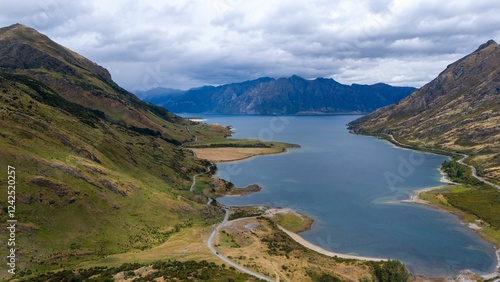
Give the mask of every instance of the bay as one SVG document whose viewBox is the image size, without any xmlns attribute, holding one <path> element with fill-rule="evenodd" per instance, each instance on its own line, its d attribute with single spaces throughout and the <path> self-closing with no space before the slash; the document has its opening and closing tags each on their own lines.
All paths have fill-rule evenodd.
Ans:
<svg viewBox="0 0 500 282">
<path fill-rule="evenodd" d="M 396 147 L 388 142 L 371 137 L 349 134 L 345 125 L 359 116 L 350 115 L 300 116 L 240 116 L 202 115 L 208 122 L 234 126 L 234 138 L 258 138 L 265 141 L 282 141 L 301 145 L 301 149 L 293 149 L 285 154 L 258 157 L 236 162 L 218 164 L 218 175 L 240 187 L 255 183 L 263 187 L 263 191 L 244 197 L 225 197 L 217 200 L 226 205 L 265 205 L 291 208 L 306 214 L 315 220 L 311 230 L 299 234 L 303 238 L 330 251 L 364 256 L 397 259 L 405 263 L 412 273 L 433 277 L 452 277 L 467 268 L 482 275 L 493 271 L 497 263 L 494 247 L 480 238 L 476 233 L 460 223 L 457 217 L 446 212 L 420 205 L 401 202 L 409 197 L 414 190 L 441 185 L 439 167 L 446 157 L 433 154 L 426 154 Z"/>
</svg>

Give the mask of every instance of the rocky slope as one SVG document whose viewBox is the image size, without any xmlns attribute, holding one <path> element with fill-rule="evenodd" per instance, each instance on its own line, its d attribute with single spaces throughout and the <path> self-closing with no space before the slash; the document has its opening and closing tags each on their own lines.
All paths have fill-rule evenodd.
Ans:
<svg viewBox="0 0 500 282">
<path fill-rule="evenodd" d="M 321 113 L 368 113 L 378 108 L 399 101 L 417 89 L 410 87 L 394 87 L 386 84 L 364 85 L 354 84 L 350 86 L 341 84 L 332 79 L 318 78 L 314 80 L 307 80 L 297 76 L 276 79 L 265 77 L 254 80 L 224 85 L 216 87 L 206 86 L 188 90 L 181 96 L 174 97 L 168 96 L 162 101 L 156 97 L 154 102 L 159 104 L 174 112 L 237 114 L 305 114 L 310 113 L 314 114 Z"/>
<path fill-rule="evenodd" d="M 401 142 L 424 147 L 442 148 L 448 150 L 464 152 L 472 155 L 470 162 L 476 166 L 480 174 L 498 182 L 500 178 L 500 46 L 491 39 L 469 55 L 448 66 L 439 76 L 408 97 L 397 103 L 378 110 L 351 123 L 349 128 L 358 133 L 371 134 L 388 133 L 392 134 Z"/>
</svg>

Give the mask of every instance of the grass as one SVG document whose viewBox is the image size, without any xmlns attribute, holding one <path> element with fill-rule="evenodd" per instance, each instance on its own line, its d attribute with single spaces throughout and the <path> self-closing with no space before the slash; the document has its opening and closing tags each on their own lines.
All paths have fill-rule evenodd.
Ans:
<svg viewBox="0 0 500 282">
<path fill-rule="evenodd" d="M 256 156 L 263 155 L 276 154 L 285 152 L 285 148 L 269 147 L 270 148 L 250 147 L 217 147 L 215 148 L 192 148 L 191 150 L 196 153 L 197 157 L 209 160 L 213 162 L 225 162 L 245 159 Z"/>
<path fill-rule="evenodd" d="M 297 233 L 308 230 L 312 224 L 313 220 L 303 215 L 297 213 L 291 212 L 284 213 L 277 213 L 272 217 L 272 221 L 288 230 L 293 231 L 291 232 Z"/>
<path fill-rule="evenodd" d="M 193 188 L 193 191 L 197 193 L 202 193 L 204 189 L 211 188 L 212 180 L 212 178 L 210 177 L 202 176 L 198 176 L 196 180 L 196 182 Z"/>
<path fill-rule="evenodd" d="M 335 277 L 339 280 L 323 280 L 327 281 L 359 281 L 361 277 L 375 279 L 375 264 L 380 267 L 383 263 L 363 262 L 359 261 L 328 257 L 307 249 L 289 237 L 276 227 L 274 223 L 268 219 L 260 217 L 240 219 L 225 227 L 218 233 L 224 241 L 231 237 L 229 242 L 241 246 L 236 248 L 227 243 L 217 245 L 216 249 L 225 256 L 250 269 L 258 272 L 272 279 L 283 281 L 317 281 L 321 277 Z M 217 237 L 215 243 L 219 244 Z"/>
<path fill-rule="evenodd" d="M 60 74 L 54 74 L 51 87 L 24 76 L 1 75 L 0 79 L 0 126 L 3 130 L 0 134 L 0 169 L 9 165 L 16 166 L 17 176 L 16 205 L 18 225 L 16 243 L 23 248 L 16 266 L 32 276 L 56 270 L 100 266 L 117 267 L 124 263 L 148 263 L 168 257 L 183 260 L 216 260 L 202 242 L 208 227 L 222 220 L 224 214 L 219 208 L 206 205 L 206 197 L 189 191 L 193 175 L 204 172 L 209 162 L 193 157 L 191 152 L 176 145 L 193 137 L 195 133 L 199 142 L 207 144 L 235 144 L 254 147 L 261 146 L 258 140 L 226 140 L 231 131 L 225 127 L 180 121 L 173 123 L 170 116 L 160 110 L 126 101 L 126 93 L 113 93 L 102 81 L 96 82 L 96 94 L 117 98 L 130 108 L 111 107 L 104 115 L 57 95 L 63 77 L 89 90 L 93 78 L 80 85 L 75 78 Z M 197 178 L 195 193 L 214 188 L 217 193 L 228 192 L 232 186 L 226 182 L 214 183 L 209 174 Z M 5 228 L 6 214 L 4 209 L 0 214 L 1 227 Z M 0 198 L 0 206 L 6 207 L 6 198 Z M 1 179 L 0 186 L 6 187 L 7 183 Z M 51 71 L 45 71 L 43 75 L 50 76 Z M 278 145 L 274 142 L 263 147 Z M 85 95 L 76 88 L 75 93 Z"/>
<path fill-rule="evenodd" d="M 478 231 L 484 238 L 500 247 L 500 193 L 495 189 L 488 186 L 447 185 L 441 189 L 420 194 L 420 198 L 429 202 L 429 204 L 450 212 L 454 213 L 460 216 L 464 222 L 478 224 L 482 229 Z"/>
<path fill-rule="evenodd" d="M 228 127 L 217 125 L 198 124 L 194 126 L 189 126 L 191 133 L 197 137 L 197 141 L 189 144 L 189 147 L 196 148 L 206 148 L 229 147 L 256 148 L 294 148 L 299 146 L 294 144 L 279 142 L 265 142 L 255 139 L 236 139 L 228 138 L 232 133 Z"/>
<path fill-rule="evenodd" d="M 481 229 L 479 233 L 488 240 L 500 247 L 500 191 L 489 185 L 484 184 L 472 176 L 472 172 L 470 168 L 457 162 L 462 156 L 458 155 L 453 155 L 452 160 L 444 162 L 442 166 L 442 170 L 447 173 L 448 177 L 453 181 L 461 183 L 460 185 L 446 186 L 442 189 L 420 194 L 420 198 L 429 202 L 429 204 L 460 215 L 466 222 L 470 223 L 481 222 Z M 405 146 L 413 149 L 434 152 L 442 154 L 445 153 L 438 149 L 431 149 L 413 146 Z M 381 136 L 389 140 L 388 136 Z M 492 180 L 495 184 L 499 180 Z M 478 164 L 473 161 L 473 166 Z"/>
<path fill-rule="evenodd" d="M 105 266 L 116 267 L 126 263 L 135 263 L 148 264 L 158 260 L 173 259 L 181 261 L 196 260 L 203 260 L 219 262 L 217 258 L 211 253 L 202 238 L 208 238 L 212 228 L 200 224 L 196 224 L 189 228 L 184 228 L 179 232 L 172 235 L 168 240 L 161 244 L 152 248 L 141 251 L 137 250 L 116 254 L 109 255 L 96 260 L 84 262 L 78 265 L 79 268 L 87 268 Z"/>
<path fill-rule="evenodd" d="M 128 126 L 95 116 L 90 122 L 81 121 L 93 113 L 85 108 L 66 101 L 42 86 L 33 87 L 32 82 L 21 79 L 13 81 L 0 76 L 0 126 L 2 130 L 0 137 L 0 169 L 10 165 L 16 167 L 17 174 L 16 207 L 16 217 L 19 227 L 16 240 L 23 249 L 16 266 L 36 274 L 62 268 L 72 268 L 86 261 L 98 260 L 117 253 L 142 252 L 161 245 L 178 233 L 196 226 L 208 226 L 222 219 L 222 211 L 198 202 L 188 190 L 194 174 L 205 171 L 206 163 L 162 137 L 149 134 L 140 130 L 129 130 Z M 172 132 L 178 132 L 179 140 L 189 137 L 183 124 L 174 124 L 155 116 L 159 123 Z M 3 228 L 6 221 L 6 214 L 3 210 L 0 216 Z M 43 91 L 45 97 L 57 97 L 49 102 L 36 91 Z M 6 207 L 6 197 L 0 199 L 0 205 Z M 0 186 L 6 187 L 7 183 L 2 179 Z M 34 181 L 42 178 L 44 182 Z M 78 111 L 70 113 L 73 108 Z"/>
<path fill-rule="evenodd" d="M 218 125 L 196 124 L 198 125 L 188 126 L 189 130 L 193 136 L 193 140 L 184 146 L 190 149 L 200 158 L 216 162 L 222 162 L 239 160 L 259 155 L 275 154 L 284 152 L 289 148 L 296 148 L 300 146 L 294 144 L 278 142 L 264 142 L 254 139 L 231 139 L 226 137 L 231 135 L 230 128 Z"/>
<path fill-rule="evenodd" d="M 488 223 L 493 228 L 500 230 L 500 192 L 496 189 L 486 185 L 475 187 L 460 191 L 461 192 L 450 193 L 445 195 L 450 204 L 468 213 L 472 214 Z"/>
<path fill-rule="evenodd" d="M 169 260 L 165 261 L 157 261 L 151 264 L 141 264 L 137 263 L 129 264 L 124 264 L 118 267 L 96 267 L 88 269 L 80 269 L 76 271 L 65 270 L 58 272 L 53 272 L 40 275 L 23 281 L 30 281 L 34 282 L 41 281 L 111 281 L 115 280 L 122 281 L 126 279 L 126 281 L 152 281 L 158 279 L 177 280 L 186 281 L 190 280 L 216 282 L 223 280 L 232 281 L 257 281 L 259 280 L 249 275 L 238 272 L 234 269 L 218 265 L 214 262 L 200 261 L 186 261 Z"/>
</svg>

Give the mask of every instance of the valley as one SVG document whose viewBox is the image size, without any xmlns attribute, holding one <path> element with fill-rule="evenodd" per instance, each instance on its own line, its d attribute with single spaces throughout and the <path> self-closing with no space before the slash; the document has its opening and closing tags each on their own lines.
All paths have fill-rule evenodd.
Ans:
<svg viewBox="0 0 500 282">
<path fill-rule="evenodd" d="M 39 281 L 69 279 L 95 281 L 146 281 L 168 279 L 219 281 L 222 277 L 236 281 L 259 281 L 250 273 L 243 273 L 219 260 L 222 256 L 264 277 L 281 281 L 382 281 L 392 274 L 409 280 L 408 268 L 417 281 L 431 277 L 436 280 L 459 276 L 464 268 L 469 268 L 483 275 L 490 270 L 494 255 L 491 245 L 460 224 L 455 216 L 404 202 L 415 190 L 437 185 L 440 176 L 436 169 L 440 166 L 457 185 L 420 193 L 420 199 L 456 215 L 490 242 L 499 247 L 499 154 L 498 44 L 490 40 L 471 54 L 452 64 L 434 80 L 415 92 L 412 87 L 394 87 L 384 84 L 347 86 L 330 79 L 307 80 L 297 76 L 277 79 L 266 78 L 214 87 L 202 87 L 181 93 L 172 89 L 168 109 L 219 114 L 202 118 L 224 121 L 204 123 L 183 118 L 162 107 L 141 100 L 114 82 L 109 71 L 29 27 L 17 24 L 0 29 L 0 168 L 16 167 L 16 275 L 8 272 L 5 264 L 0 267 L 0 279 Z M 393 148 L 384 142 L 363 135 L 370 135 L 391 139 L 399 146 L 430 152 L 450 152 L 451 161 L 442 156 Z M 0 226 L 6 230 L 10 213 L 6 196 L 1 200 Z M 401 163 L 414 160 L 416 153 L 424 162 L 413 162 L 412 173 L 401 173 Z M 388 183 L 386 173 L 396 174 L 400 183 Z M 323 115 L 331 113 L 372 113 L 362 117 L 351 115 Z M 2 176 L 0 183 L 4 188 L 11 184 Z M 269 116 L 279 114 L 283 124 L 276 126 L 277 117 Z M 363 257 L 382 257 L 367 262 Z M 275 207 L 293 207 L 294 211 Z M 496 273 L 485 278 L 495 280 Z M 211 108 L 203 99 L 212 101 Z M 433 248 L 418 248 L 424 244 Z"/>
</svg>

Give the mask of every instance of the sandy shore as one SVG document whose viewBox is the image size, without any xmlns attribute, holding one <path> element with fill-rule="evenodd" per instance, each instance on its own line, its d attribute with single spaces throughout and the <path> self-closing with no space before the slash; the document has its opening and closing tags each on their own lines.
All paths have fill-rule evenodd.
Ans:
<svg viewBox="0 0 500 282">
<path fill-rule="evenodd" d="M 423 193 L 429 192 L 431 191 L 440 189 L 444 187 L 444 185 L 439 185 L 441 186 L 430 187 L 422 189 L 416 190 L 414 190 L 412 194 L 408 200 L 402 200 L 401 202 L 415 203 L 422 204 L 426 204 L 424 205 L 430 204 L 426 201 L 421 199 L 420 196 Z"/>
<path fill-rule="evenodd" d="M 421 199 L 420 196 L 423 193 L 429 192 L 431 191 L 440 189 L 447 185 L 453 184 L 457 184 L 449 179 L 446 173 L 440 168 L 438 168 L 438 170 L 441 176 L 440 181 L 444 185 L 435 186 L 417 190 L 414 190 L 412 194 L 408 200 L 404 200 L 401 202 L 409 202 L 411 203 L 426 204 L 427 206 L 428 202 L 426 201 Z"/>
<path fill-rule="evenodd" d="M 386 261 L 387 259 L 354 255 L 344 254 L 328 251 L 319 246 L 313 244 L 307 241 L 294 232 L 288 230 L 277 224 L 278 228 L 289 236 L 294 240 L 303 246 L 324 255 L 331 257 L 336 257 L 348 259 L 352 259 L 368 261 Z M 276 214 L 283 213 L 293 213 L 302 216 L 301 214 L 292 209 L 286 208 L 270 208 L 262 215 L 265 217 L 271 217 Z M 240 218 L 234 220 L 228 221 L 223 226 L 230 226 L 234 223 L 248 218 Z"/>
<path fill-rule="evenodd" d="M 494 272 L 486 275 L 481 276 L 485 279 L 492 279 L 500 276 L 500 250 L 497 250 L 496 253 L 498 263 L 496 268 Z M 494 281 L 500 281 L 500 279 L 498 279 Z"/>
<path fill-rule="evenodd" d="M 344 254 L 328 251 L 322 248 L 307 241 L 298 235 L 278 225 L 277 225 L 279 229 L 286 233 L 289 236 L 294 240 L 305 247 L 324 255 L 332 257 L 336 257 L 348 259 L 352 259 L 368 261 L 386 261 L 387 259 L 368 257 L 353 255 Z"/>
</svg>

